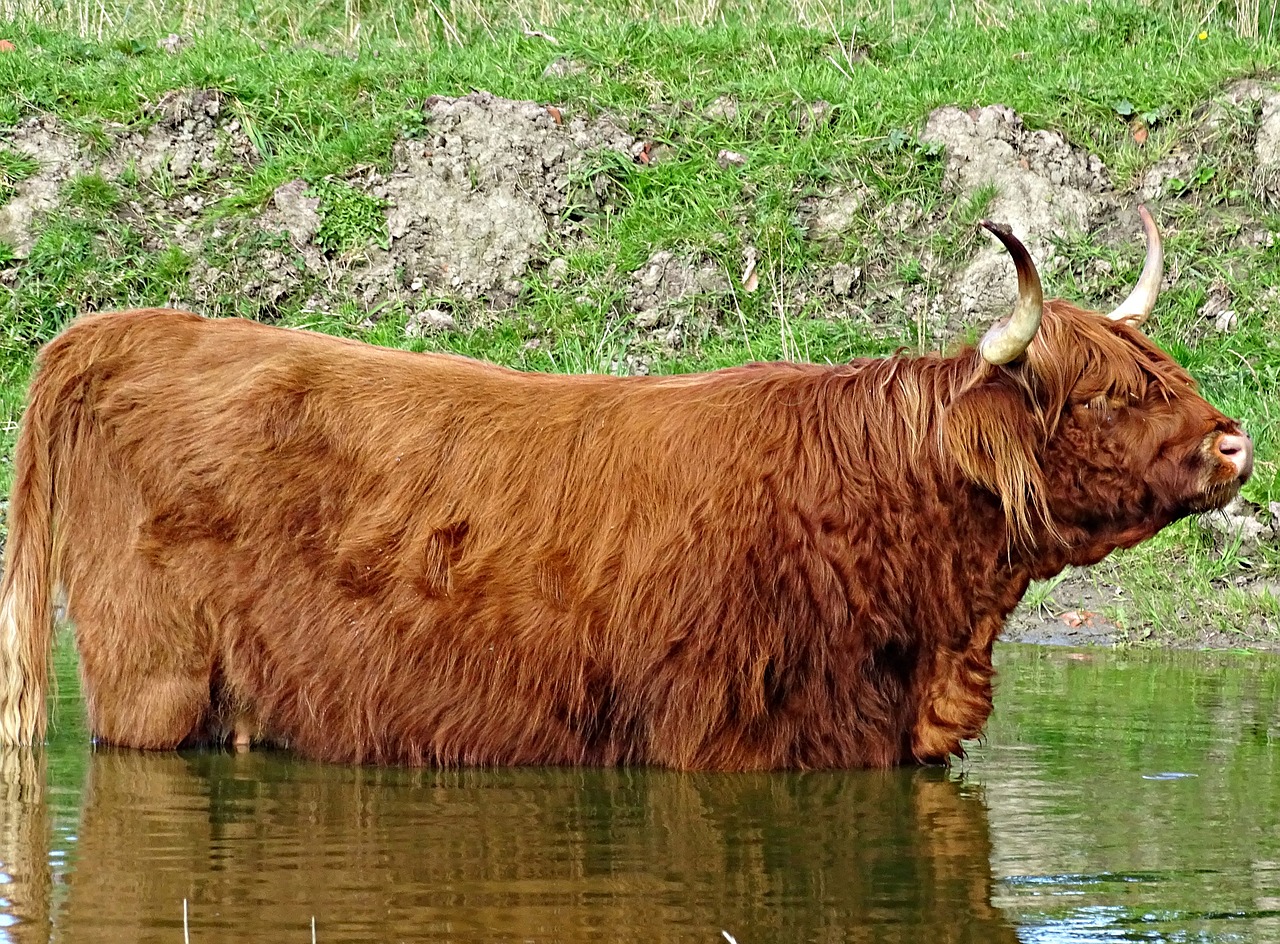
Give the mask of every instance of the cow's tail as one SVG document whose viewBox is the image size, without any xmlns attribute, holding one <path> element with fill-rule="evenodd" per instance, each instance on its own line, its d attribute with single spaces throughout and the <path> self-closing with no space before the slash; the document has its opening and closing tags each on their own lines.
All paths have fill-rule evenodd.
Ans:
<svg viewBox="0 0 1280 944">
<path fill-rule="evenodd" d="M 54 472 L 53 451 L 55 391 L 38 376 L 33 385 L 18 440 L 14 466 L 15 475 L 8 504 L 8 536 L 4 554 L 4 572 L 0 590 L 0 745 L 29 745 L 41 742 L 46 730 L 46 692 L 50 675 L 50 657 L 53 634 L 53 530 Z"/>
</svg>

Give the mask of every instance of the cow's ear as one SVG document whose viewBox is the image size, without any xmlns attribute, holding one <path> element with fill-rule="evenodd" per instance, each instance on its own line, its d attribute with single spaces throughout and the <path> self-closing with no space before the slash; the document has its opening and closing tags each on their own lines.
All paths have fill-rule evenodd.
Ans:
<svg viewBox="0 0 1280 944">
<path fill-rule="evenodd" d="M 1036 417 L 1018 389 L 996 382 L 988 382 L 967 390 L 949 405 L 943 418 L 942 447 L 968 479 L 996 494 L 1000 499 L 1010 526 L 1026 536 L 1031 532 L 1031 509 L 1043 510 L 1043 479 L 1036 452 L 1041 438 Z"/>
</svg>

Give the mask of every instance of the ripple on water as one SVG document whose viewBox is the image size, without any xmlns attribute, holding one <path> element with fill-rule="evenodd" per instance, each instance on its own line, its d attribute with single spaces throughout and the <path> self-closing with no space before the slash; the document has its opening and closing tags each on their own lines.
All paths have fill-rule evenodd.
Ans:
<svg viewBox="0 0 1280 944">
<path fill-rule="evenodd" d="M 65 724 L 46 752 L 0 760 L 8 801 L 0 827 L 0 874 L 9 879 L 0 908 L 0 940 L 179 942 L 185 898 L 193 943 L 307 940 L 313 915 L 321 944 L 397 941 L 718 941 L 726 931 L 738 941 L 1280 941 L 1280 759 L 1269 734 L 1280 707 L 1277 665 L 1262 658 L 1100 652 L 1080 661 L 1064 650 L 1001 646 L 997 706 L 986 735 L 954 770 L 711 776 L 647 770 L 377 770 L 309 764 L 272 752 L 154 754 L 88 749 L 75 721 L 74 665 L 61 656 Z"/>
</svg>

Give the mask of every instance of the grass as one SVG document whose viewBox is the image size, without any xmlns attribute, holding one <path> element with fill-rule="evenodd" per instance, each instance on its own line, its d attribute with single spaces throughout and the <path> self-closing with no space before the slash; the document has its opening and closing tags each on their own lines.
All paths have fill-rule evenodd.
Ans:
<svg viewBox="0 0 1280 944">
<path fill-rule="evenodd" d="M 940 105 L 1008 104 L 1032 127 L 1056 130 L 1100 156 L 1120 190 L 1132 191 L 1153 163 L 1191 146 L 1196 157 L 1160 206 L 1173 285 L 1162 297 L 1151 330 L 1199 378 L 1209 399 L 1246 422 L 1258 449 L 1257 472 L 1245 495 L 1264 506 L 1280 499 L 1276 405 L 1280 400 L 1280 216 L 1257 180 L 1250 144 L 1260 116 L 1247 106 L 1230 113 L 1207 139 L 1200 128 L 1202 104 L 1236 78 L 1270 75 L 1279 53 L 1272 5 L 1162 0 L 844 2 L 795 0 L 743 6 L 704 0 L 536 0 L 405 3 L 383 0 L 144 3 L 0 0 L 0 24 L 15 50 L 1 55 L 0 140 L 0 206 L 39 168 L 30 158 L 4 145 L 4 128 L 53 114 L 90 155 L 106 156 L 121 126 L 143 136 L 166 121 L 155 105 L 173 89 L 213 89 L 256 153 L 254 161 L 220 153 L 215 174 L 194 166 L 187 176 L 83 169 L 61 184 L 59 210 L 40 221 L 25 259 L 0 235 L 0 455 L 8 457 L 34 350 L 80 311 L 140 304 L 196 304 L 209 314 L 237 314 L 400 346 L 452 350 L 528 369 L 605 372 L 638 360 L 653 372 L 686 371 L 775 356 L 835 361 L 907 347 L 931 349 L 951 336 L 910 301 L 933 298 L 985 238 L 974 227 L 998 195 L 990 190 L 956 201 L 946 188 L 944 153 L 919 139 L 925 116 Z M 565 260 L 557 275 L 541 259 L 529 269 L 515 309 L 504 311 L 423 289 L 413 304 L 448 309 L 464 330 L 406 338 L 410 306 L 400 299 L 369 307 L 352 296 L 318 308 L 312 301 L 339 292 L 331 270 L 387 240 L 382 204 L 360 187 L 362 176 L 390 168 L 398 141 L 429 135 L 421 105 L 432 95 L 462 95 L 473 89 L 558 105 L 571 115 L 610 115 L 669 156 L 645 166 L 612 154 L 581 171 L 581 188 L 607 181 L 608 207 L 578 207 L 584 238 L 551 243 L 545 257 Z M 1122 619 L 1136 628 L 1177 625 L 1189 591 L 1204 617 L 1225 627 L 1276 625 L 1274 607 L 1235 587 L 1238 580 L 1277 572 L 1273 547 L 1246 557 L 1217 549 L 1189 522 L 1101 565 L 1128 593 Z M 692 300 L 678 343 L 658 343 L 632 325 L 625 277 L 663 249 L 721 273 L 732 289 L 718 310 Z M 1132 285 L 1141 261 L 1139 246 L 1065 234 L 1056 245 L 1063 267 L 1047 275 L 1049 292 L 1105 306 Z M 301 177 L 318 197 L 325 271 L 306 269 L 286 241 L 252 225 L 281 184 Z M 805 209 L 812 197 L 842 189 L 862 195 L 839 239 L 813 240 L 806 231 Z M 805 280 L 839 263 L 858 273 L 857 304 L 837 310 Z M 1237 319 L 1230 331 L 1217 331 L 1202 315 L 1210 296 L 1226 298 Z M 278 293 L 263 261 L 302 272 Z M 746 292 L 741 279 L 747 253 L 755 253 L 759 290 Z M 199 203 L 198 226 L 182 213 L 183 200 Z M 723 165 L 721 151 L 742 153 L 746 163 Z M 0 494 L 8 488 L 8 461 L 0 466 Z"/>
<path fill-rule="evenodd" d="M 16 195 L 18 183 L 30 177 L 38 171 L 38 163 L 31 156 L 0 146 L 0 205 L 6 203 Z"/>
<path fill-rule="evenodd" d="M 320 199 L 318 211 L 321 221 L 316 236 L 317 244 L 326 251 L 338 252 L 374 244 L 388 249 L 388 237 L 385 216 L 386 202 L 374 198 L 343 182 L 326 179 L 318 182 L 308 193 Z"/>
</svg>

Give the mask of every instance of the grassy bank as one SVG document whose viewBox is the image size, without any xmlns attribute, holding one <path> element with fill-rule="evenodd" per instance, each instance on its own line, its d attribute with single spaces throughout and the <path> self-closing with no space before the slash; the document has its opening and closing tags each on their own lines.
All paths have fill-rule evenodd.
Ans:
<svg viewBox="0 0 1280 944">
<path fill-rule="evenodd" d="M 1269 99 L 1240 96 L 1213 107 L 1240 79 L 1271 77 L 1280 51 L 1271 7 L 1187 2 L 772 3 L 750 11 L 706 3 L 466 2 L 405 5 L 372 2 L 42 3 L 0 0 L 0 28 L 13 47 L 1 57 L 0 201 L 24 199 L 42 172 L 29 143 L 59 152 L 62 170 L 46 180 L 47 207 L 0 241 L 0 451 L 8 457 L 34 350 L 79 311 L 168 303 L 339 333 L 382 344 L 458 351 L 532 370 L 676 372 L 776 356 L 835 361 L 896 348 L 931 349 L 985 330 L 987 314 L 963 309 L 963 273 L 985 245 L 973 224 L 1001 198 L 996 189 L 964 190 L 925 123 L 939 107 L 1009 106 L 1030 133 L 1043 128 L 1106 165 L 1105 200 L 1152 203 L 1167 233 L 1169 281 L 1149 331 L 1199 377 L 1210 400 L 1245 422 L 1258 447 L 1258 468 L 1245 496 L 1265 509 L 1279 498 L 1276 415 L 1280 375 L 1279 171 L 1260 157 Z M 486 280 L 482 264 L 460 286 L 440 277 L 394 233 L 387 196 L 430 148 L 443 114 L 433 98 L 473 92 L 554 105 L 556 123 L 584 122 L 583 136 L 625 142 L 558 161 L 567 182 L 540 205 L 552 220 L 494 266 L 511 276 Z M 1257 589 L 1280 569 L 1274 541 L 1234 548 L 1189 521 L 1095 569 L 1089 578 L 1124 590 L 1106 605 L 1136 639 L 1213 627 L 1261 640 L 1280 632 L 1276 600 Z M 1047 290 L 1103 308 L 1136 278 L 1141 247 L 1117 210 L 1099 209 L 1088 227 L 1045 234 Z M 513 168 L 501 184 L 514 192 L 539 179 L 539 168 Z M 559 132 L 551 127 L 519 154 L 541 160 Z M 307 217 L 303 239 L 285 223 Z"/>
</svg>

